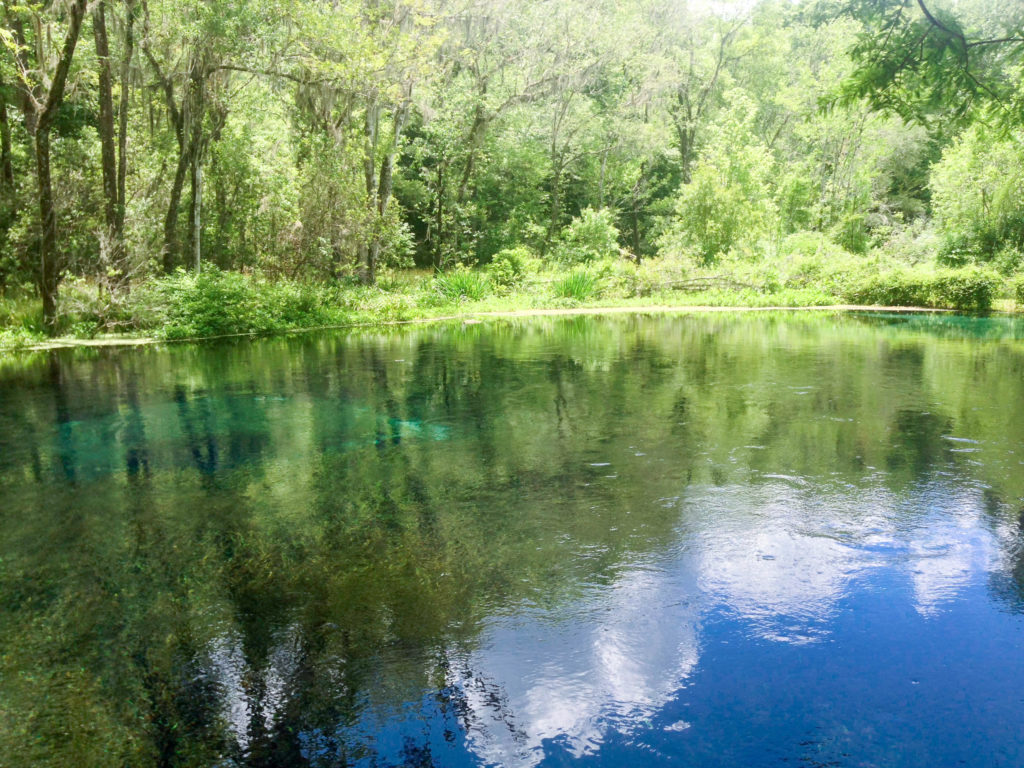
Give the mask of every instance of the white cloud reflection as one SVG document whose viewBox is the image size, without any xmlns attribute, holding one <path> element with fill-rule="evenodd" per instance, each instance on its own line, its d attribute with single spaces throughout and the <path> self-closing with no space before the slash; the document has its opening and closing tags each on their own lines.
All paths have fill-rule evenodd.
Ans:
<svg viewBox="0 0 1024 768">
<path fill-rule="evenodd" d="M 599 747 L 608 729 L 624 730 L 656 713 L 678 690 L 698 662 L 698 610 L 685 596 L 697 594 L 695 575 L 688 572 L 683 561 L 678 569 L 668 571 L 646 567 L 626 571 L 611 585 L 598 588 L 571 611 L 559 610 L 557 615 L 533 613 L 499 621 L 487 630 L 480 649 L 453 661 L 454 683 L 463 690 L 473 718 L 468 737 L 471 748 L 487 763 L 508 766 L 532 766 L 541 760 L 545 740 L 557 739 L 572 755 L 581 756 Z"/>
<path fill-rule="evenodd" d="M 998 566 L 999 544 L 976 489 L 956 495 L 943 488 L 924 489 L 903 501 L 886 490 L 846 489 L 825 494 L 782 482 L 772 482 L 740 488 L 712 489 L 681 502 L 680 546 L 658 564 L 624 569 L 611 585 L 597 589 L 574 605 L 496 620 L 485 632 L 479 649 L 452 660 L 452 684 L 463 690 L 470 715 L 467 736 L 470 748 L 488 765 L 533 766 L 542 760 L 545 742 L 555 740 L 574 757 L 594 752 L 612 731 L 625 732 L 656 715 L 677 693 L 699 664 L 702 617 L 714 609 L 732 614 L 750 637 L 770 642 L 809 643 L 827 636 L 845 598 L 854 589 L 872 589 L 871 574 L 884 567 L 886 589 L 895 588 L 894 600 L 911 598 L 918 613 L 930 617 L 981 573 Z"/>
<path fill-rule="evenodd" d="M 674 502 L 679 511 L 678 530 L 670 549 L 622 565 L 611 575 L 582 589 L 575 599 L 546 608 L 522 608 L 491 618 L 470 650 L 447 650 L 448 686 L 456 690 L 467 747 L 485 764 L 525 768 L 540 763 L 553 741 L 575 758 L 596 752 L 612 733 L 625 734 L 650 724 L 699 668 L 703 624 L 712 613 L 755 642 L 814 643 L 828 636 L 848 594 L 874 590 L 886 600 L 908 601 L 925 620 L 936 615 L 967 588 L 1003 565 L 1001 555 L 1016 532 L 995 525 L 978 488 L 954 489 L 937 484 L 899 495 L 883 488 L 838 488 L 767 478 L 762 483 L 692 491 Z M 298 629 L 281 633 L 265 667 L 259 673 L 247 668 L 238 639 L 228 634 L 210 650 L 214 673 L 226 695 L 224 714 L 244 750 L 255 717 L 270 727 L 288 696 Z M 426 661 L 381 658 L 380 685 L 362 692 L 366 706 L 354 736 L 377 749 L 389 749 L 375 740 L 381 729 L 417 729 L 421 710 L 407 706 L 422 695 Z M 671 730 L 686 730 L 687 722 L 666 726 Z"/>
</svg>

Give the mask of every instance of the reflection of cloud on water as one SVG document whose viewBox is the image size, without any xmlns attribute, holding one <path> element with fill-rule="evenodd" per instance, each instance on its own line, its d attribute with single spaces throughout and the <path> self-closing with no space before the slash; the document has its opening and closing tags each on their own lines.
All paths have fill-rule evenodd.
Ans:
<svg viewBox="0 0 1024 768">
<path fill-rule="evenodd" d="M 933 616 L 939 613 L 943 605 L 954 600 L 979 572 L 988 572 L 1000 566 L 1001 550 L 998 534 L 989 525 L 975 495 L 960 493 L 947 495 L 941 502 L 948 511 L 946 515 L 930 517 L 915 530 L 907 545 L 908 559 L 916 609 L 922 616 Z"/>
<path fill-rule="evenodd" d="M 213 676 L 222 693 L 224 716 L 235 739 L 243 750 L 249 747 L 251 729 L 258 717 L 263 729 L 272 730 L 275 721 L 287 704 L 291 682 L 297 670 L 296 648 L 302 631 L 299 627 L 291 627 L 279 639 L 270 652 L 265 668 L 258 670 L 247 664 L 240 637 L 234 633 L 228 633 L 214 641 L 209 652 Z"/>
<path fill-rule="evenodd" d="M 821 636 L 855 581 L 870 569 L 887 568 L 898 574 L 907 567 L 916 610 L 923 615 L 933 615 L 978 576 L 998 566 L 1001 547 L 977 488 L 957 491 L 939 483 L 900 498 L 881 488 L 825 492 L 822 488 L 800 489 L 770 483 L 686 500 L 693 512 L 693 534 L 702 542 L 697 546 L 701 588 L 713 602 L 719 602 L 751 624 L 758 636 L 789 642 L 809 642 Z"/>
<path fill-rule="evenodd" d="M 556 616 L 530 614 L 501 620 L 485 631 L 481 648 L 452 661 L 453 684 L 463 691 L 470 715 L 468 745 L 488 764 L 529 766 L 540 762 L 544 741 L 554 740 L 576 757 L 596 750 L 610 729 L 627 730 L 663 707 L 698 663 L 697 609 L 686 597 L 696 593 L 693 577 L 684 570 L 667 571 L 640 568 L 626 572 L 612 585 L 593 589 L 587 600 Z"/>
<path fill-rule="evenodd" d="M 756 634 L 764 638 L 797 643 L 812 641 L 827 630 L 827 622 L 855 578 L 875 560 L 871 553 L 855 545 L 867 533 L 873 514 L 865 516 L 863 506 L 851 508 L 848 503 L 837 504 L 834 497 L 823 502 L 821 495 L 773 483 L 745 488 L 735 488 L 686 501 L 695 522 L 701 588 L 713 602 L 719 602 L 752 624 Z"/>
<path fill-rule="evenodd" d="M 547 609 L 523 608 L 490 618 L 469 650 L 436 649 L 437 653 L 383 654 L 359 694 L 360 712 L 352 727 L 343 727 L 341 742 L 364 750 L 353 764 L 403 764 L 406 745 L 425 743 L 439 755 L 446 750 L 468 750 L 486 765 L 533 767 L 553 748 L 577 757 L 593 753 L 615 736 L 648 727 L 698 669 L 703 617 L 713 613 L 720 631 L 738 630 L 759 642 L 810 643 L 828 634 L 848 595 L 876 593 L 874 599 L 911 603 L 921 616 L 929 617 L 1000 565 L 1000 554 L 1017 529 L 1003 531 L 993 519 L 978 488 L 955 489 L 939 482 L 897 494 L 880 484 L 865 487 L 804 485 L 768 478 L 766 482 L 725 488 L 694 489 L 673 502 L 679 509 L 678 531 L 670 550 L 649 561 L 624 564 L 606 579 L 582 587 L 576 598 Z M 211 662 L 225 699 L 223 712 L 244 752 L 254 727 L 270 730 L 303 683 L 297 681 L 296 651 L 302 629 L 281 631 L 259 670 L 247 668 L 239 641 L 228 633 L 210 649 Z M 429 684 L 440 655 L 445 681 L 440 691 Z"/>
</svg>

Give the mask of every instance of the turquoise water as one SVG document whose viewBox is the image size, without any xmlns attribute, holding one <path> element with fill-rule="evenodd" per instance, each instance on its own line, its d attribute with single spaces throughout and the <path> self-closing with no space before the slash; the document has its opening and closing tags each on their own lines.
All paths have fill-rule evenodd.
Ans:
<svg viewBox="0 0 1024 768">
<path fill-rule="evenodd" d="M 660 318 L 584 318 L 427 327 L 393 332 L 309 335 L 217 345 L 57 353 L 0 362 L 0 765 L 221 766 L 1020 766 L 1024 759 L 1024 324 L 1006 318 L 728 313 Z"/>
</svg>

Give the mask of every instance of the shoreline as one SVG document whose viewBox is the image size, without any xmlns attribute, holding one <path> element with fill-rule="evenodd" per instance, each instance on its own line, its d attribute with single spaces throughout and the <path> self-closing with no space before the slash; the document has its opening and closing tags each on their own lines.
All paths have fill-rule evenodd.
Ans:
<svg viewBox="0 0 1024 768">
<path fill-rule="evenodd" d="M 513 310 L 479 311 L 402 320 L 360 322 L 347 324 L 288 329 L 268 333 L 256 332 L 176 339 L 161 339 L 154 337 L 102 337 L 90 339 L 61 338 L 22 347 L 0 349 L 0 355 L 68 349 L 94 348 L 141 347 L 162 344 L 195 343 L 232 338 L 251 338 L 325 331 L 399 326 L 461 321 L 466 324 L 476 324 L 491 319 L 507 319 L 570 316 L 677 314 L 772 312 L 866 312 L 912 314 L 952 314 L 957 310 L 916 307 L 842 304 L 815 306 L 763 306 L 665 305 L 620 305 L 604 307 L 585 306 L 569 308 L 537 308 Z"/>
</svg>

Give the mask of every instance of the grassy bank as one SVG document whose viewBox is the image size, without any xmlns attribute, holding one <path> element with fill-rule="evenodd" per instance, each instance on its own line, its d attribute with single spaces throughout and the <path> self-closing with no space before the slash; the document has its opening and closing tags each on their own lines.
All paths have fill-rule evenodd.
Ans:
<svg viewBox="0 0 1024 768">
<path fill-rule="evenodd" d="M 368 287 L 350 283 L 309 283 L 210 269 L 198 276 L 182 272 L 138 285 L 127 295 L 113 296 L 84 281 L 66 283 L 63 290 L 61 335 L 68 338 L 147 337 L 168 340 L 205 338 L 238 334 L 266 334 L 304 328 L 375 324 L 482 313 L 594 307 L 808 307 L 846 304 L 932 308 L 979 312 L 1024 307 L 1024 281 L 976 267 L 932 268 L 861 262 L 855 268 L 814 259 L 791 259 L 767 269 L 738 263 L 702 269 L 662 260 L 637 265 L 624 259 L 591 263 L 557 271 L 545 271 L 509 253 L 484 269 L 457 269 L 443 274 L 409 270 L 385 274 L 376 286 Z M 45 340 L 38 301 L 24 292 L 0 299 L 0 350 L 31 346 Z"/>
</svg>

